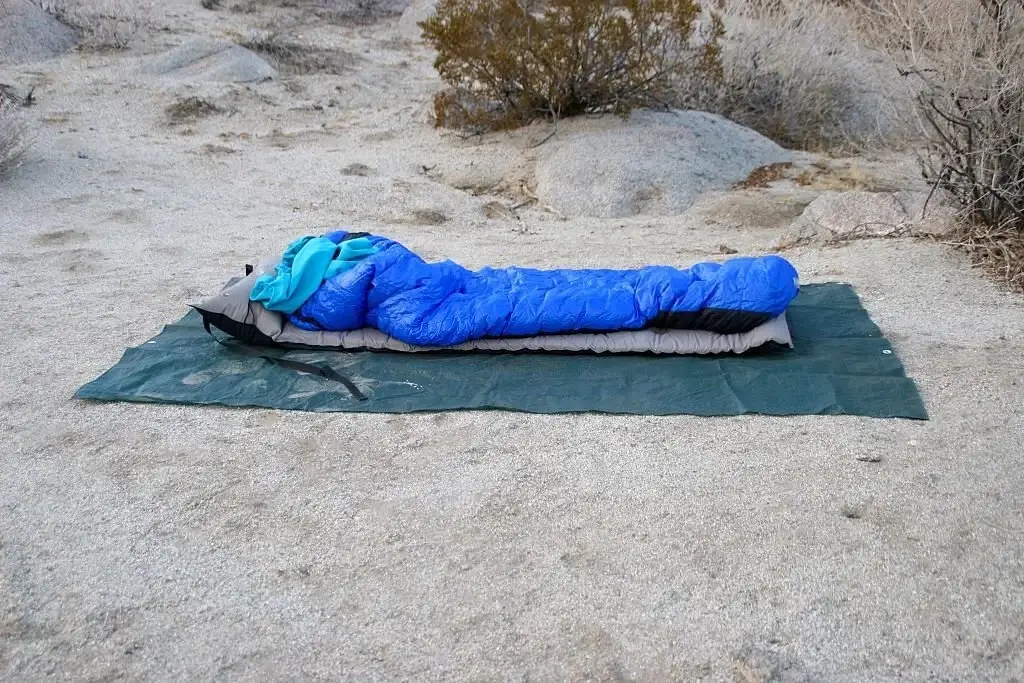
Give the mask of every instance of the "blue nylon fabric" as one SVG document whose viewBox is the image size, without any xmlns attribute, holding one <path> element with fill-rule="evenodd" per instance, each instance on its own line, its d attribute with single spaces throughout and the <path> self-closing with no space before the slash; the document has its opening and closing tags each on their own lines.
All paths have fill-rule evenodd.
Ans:
<svg viewBox="0 0 1024 683">
<path fill-rule="evenodd" d="M 449 260 L 429 263 L 396 241 L 374 235 L 367 238 L 376 251 L 337 276 L 327 279 L 289 319 L 300 328 L 315 330 L 349 330 L 370 326 L 412 345 L 453 345 L 478 338 L 643 329 L 662 312 L 689 313 L 704 309 L 780 315 L 799 292 L 796 268 L 780 256 L 740 257 L 721 263 L 701 263 L 685 269 L 664 266 L 649 266 L 633 270 L 579 269 L 484 268 L 473 272 Z M 333 241 L 344 239 L 344 230 L 327 235 Z"/>
<path fill-rule="evenodd" d="M 250 294 L 250 300 L 263 303 L 266 309 L 292 314 L 317 290 L 324 281 L 335 277 L 376 251 L 374 245 L 364 237 L 341 242 L 341 236 L 334 234 L 334 240 L 331 235 L 321 237 L 305 236 L 297 239 L 288 246 L 274 274 L 264 274 L 256 281 Z"/>
</svg>

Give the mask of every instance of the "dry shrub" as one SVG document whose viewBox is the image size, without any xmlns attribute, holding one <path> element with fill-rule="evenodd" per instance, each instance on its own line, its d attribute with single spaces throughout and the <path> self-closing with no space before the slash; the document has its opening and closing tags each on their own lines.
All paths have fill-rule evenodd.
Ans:
<svg viewBox="0 0 1024 683">
<path fill-rule="evenodd" d="M 315 10 L 317 16 L 326 21 L 343 24 L 369 24 L 386 17 L 397 16 L 401 14 L 406 3 L 399 0 L 321 0 L 319 9 Z"/>
<path fill-rule="evenodd" d="M 177 100 L 166 108 L 165 113 L 172 124 L 178 124 L 188 122 L 195 122 L 218 113 L 222 110 L 209 100 L 196 96 L 188 96 Z"/>
<path fill-rule="evenodd" d="M 985 269 L 1012 289 L 1019 292 L 1024 292 L 1024 232 L 1009 225 L 996 225 L 976 222 L 966 224 L 956 233 L 953 245 L 964 250 L 977 265 Z"/>
<path fill-rule="evenodd" d="M 5 176 L 20 164 L 28 145 L 27 130 L 23 119 L 15 106 L 0 97 L 0 179 Z"/>
<path fill-rule="evenodd" d="M 1012 286 L 1024 291 L 1024 0 L 872 0 L 872 7 L 865 8 L 865 24 L 873 37 L 899 60 L 901 73 L 917 85 L 917 119 L 927 142 L 921 158 L 924 174 L 933 187 L 952 197 L 963 211 L 965 225 L 962 243 L 975 257 L 1003 275 Z"/>
<path fill-rule="evenodd" d="M 439 0 L 435 16 L 420 24 L 424 37 L 436 50 L 435 68 L 452 89 L 434 100 L 438 124 L 488 130 L 515 128 L 538 118 L 557 119 L 581 114 L 611 112 L 624 116 L 635 108 L 663 105 L 677 100 L 680 88 L 704 86 L 720 77 L 718 41 L 723 27 L 715 13 L 700 22 L 702 11 L 697 0 L 548 0 L 542 4 L 534 0 Z"/>
<path fill-rule="evenodd" d="M 275 30 L 252 30 L 247 35 L 238 37 L 239 44 L 269 59 L 280 71 L 293 74 L 327 73 L 337 75 L 344 73 L 350 69 L 356 61 L 352 54 L 339 50 L 325 49 L 304 43 Z"/>
<path fill-rule="evenodd" d="M 369 24 L 386 17 L 400 15 L 407 4 L 404 0 L 244 0 L 230 5 L 231 11 L 242 13 L 254 13 L 266 8 L 280 8 L 300 11 L 300 13 L 314 17 L 318 20 L 339 24 L 362 25 Z M 217 9 L 220 5 L 220 0 L 202 0 L 206 9 Z"/>
<path fill-rule="evenodd" d="M 843 151 L 897 141 L 903 137 L 900 113 L 910 106 L 909 94 L 884 53 L 868 50 L 859 39 L 857 29 L 843 3 L 825 0 L 726 0 L 722 10 L 726 31 L 722 46 L 723 83 L 702 106 L 758 131 L 787 147 L 824 151 Z"/>
<path fill-rule="evenodd" d="M 35 4 L 56 17 L 64 23 L 76 29 L 82 34 L 84 46 L 95 49 L 123 49 L 127 48 L 146 22 L 152 10 L 152 6 L 149 0 L 34 0 Z"/>
</svg>

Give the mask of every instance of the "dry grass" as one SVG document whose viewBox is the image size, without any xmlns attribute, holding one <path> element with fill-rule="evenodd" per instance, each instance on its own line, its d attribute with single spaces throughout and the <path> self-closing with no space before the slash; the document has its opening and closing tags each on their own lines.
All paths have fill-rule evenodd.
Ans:
<svg viewBox="0 0 1024 683">
<path fill-rule="evenodd" d="M 289 10 L 297 10 L 301 14 L 313 17 L 317 20 L 340 24 L 361 25 L 372 23 L 386 17 L 400 15 L 406 4 L 400 0 L 243 0 L 229 5 L 230 11 L 242 13 L 255 13 L 268 8 L 279 8 Z M 217 9 L 222 5 L 221 0 L 203 0 L 206 9 Z"/>
<path fill-rule="evenodd" d="M 1024 292 L 1024 233 L 1017 229 L 1008 226 L 998 227 L 984 223 L 965 223 L 952 237 L 948 243 L 966 252 L 974 264 L 982 268 L 1014 291 Z"/>
<path fill-rule="evenodd" d="M 818 190 L 833 191 L 897 192 L 900 188 L 897 183 L 880 179 L 867 172 L 855 163 L 848 166 L 837 167 L 825 164 L 816 165 L 802 171 L 794 177 L 794 181 L 802 187 Z"/>
<path fill-rule="evenodd" d="M 923 173 L 935 189 L 951 195 L 962 211 L 965 225 L 956 244 L 965 247 L 974 258 L 1018 290 L 1024 291 L 1024 0 L 873 0 L 864 10 L 864 31 L 878 46 L 894 55 L 905 78 L 917 85 L 917 122 L 926 141 L 921 157 Z"/>
<path fill-rule="evenodd" d="M 848 9 L 826 0 L 729 0 L 722 11 L 727 31 L 722 43 L 723 85 L 701 106 L 754 129 L 788 147 L 820 151 L 845 151 L 892 144 L 904 138 L 900 114 L 911 106 L 911 98 L 892 65 L 881 53 L 868 50 L 861 43 Z"/>
<path fill-rule="evenodd" d="M 296 75 L 323 73 L 338 75 L 349 71 L 356 61 L 354 56 L 342 51 L 319 48 L 299 41 L 275 30 L 255 30 L 237 38 L 239 44 L 267 58 L 280 72 Z"/>
<path fill-rule="evenodd" d="M 767 165 L 756 168 L 749 174 L 747 178 L 734 185 L 734 189 L 760 189 L 767 188 L 772 183 L 780 180 L 786 177 L 787 173 L 794 165 L 790 162 L 781 162 Z"/>
<path fill-rule="evenodd" d="M 11 104 L 5 104 L 6 100 L 1 100 L 0 105 L 0 178 L 4 177 L 18 166 L 23 159 L 29 143 L 26 124 L 20 112 Z"/>
<path fill-rule="evenodd" d="M 152 10 L 151 0 L 33 0 L 35 4 L 56 17 L 64 23 L 78 30 L 82 35 L 83 47 L 95 49 L 124 49 L 130 46 L 131 42 L 147 22 Z"/>
<path fill-rule="evenodd" d="M 195 96 L 189 96 L 177 100 L 172 104 L 168 106 L 165 112 L 171 124 L 191 123 L 221 112 L 220 108 L 211 102 L 203 98 Z"/>
<path fill-rule="evenodd" d="M 897 183 L 881 179 L 863 169 L 858 163 L 840 164 L 820 159 L 804 169 L 797 169 L 792 162 L 773 163 L 756 168 L 743 180 L 733 185 L 733 189 L 764 189 L 779 181 L 790 181 L 802 188 L 825 191 L 898 192 L 902 187 Z"/>
<path fill-rule="evenodd" d="M 400 15 L 404 7 L 404 3 L 393 0 L 321 0 L 319 8 L 314 9 L 315 14 L 322 20 L 340 24 L 369 24 L 387 17 Z"/>
</svg>

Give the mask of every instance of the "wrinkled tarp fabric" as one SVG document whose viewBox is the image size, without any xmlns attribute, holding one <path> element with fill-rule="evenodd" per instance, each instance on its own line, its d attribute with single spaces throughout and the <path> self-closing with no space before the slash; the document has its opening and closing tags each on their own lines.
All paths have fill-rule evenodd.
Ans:
<svg viewBox="0 0 1024 683">
<path fill-rule="evenodd" d="M 784 312 L 799 290 L 797 271 L 786 259 L 775 255 L 735 258 L 724 263 L 701 263 L 685 269 L 663 266 L 650 266 L 633 270 L 579 269 L 484 268 L 473 272 L 449 260 L 428 263 L 398 242 L 372 234 L 366 238 L 377 250 L 344 272 L 325 280 L 288 320 L 306 330 L 345 331 L 370 326 L 408 344 L 426 346 L 451 346 L 475 339 L 643 329 L 654 326 L 731 333 L 746 331 Z M 326 240 L 345 242 L 346 231 L 328 233 Z M 699 322 L 710 311 L 717 327 Z"/>
<path fill-rule="evenodd" d="M 342 241 L 340 234 L 335 234 L 333 239 L 329 236 L 321 237 L 305 236 L 294 241 L 288 246 L 274 275 L 266 275 L 257 280 L 251 294 L 251 300 L 260 302 L 269 310 L 292 314 L 327 280 L 336 277 L 376 251 L 372 243 L 366 237 Z"/>
<path fill-rule="evenodd" d="M 324 412 L 365 412 L 398 413 L 462 409 L 505 409 L 541 413 L 592 412 L 659 415 L 737 415 L 747 413 L 782 415 L 838 414 L 928 419 L 914 382 L 905 375 L 903 365 L 848 285 L 805 285 L 787 312 L 795 348 L 766 348 L 741 355 L 700 356 L 503 353 L 465 353 L 418 354 L 364 351 L 267 351 L 290 360 L 327 366 L 354 382 L 367 400 L 359 401 L 340 383 L 282 368 L 268 361 L 239 354 L 214 341 L 203 328 L 200 315 L 194 311 L 150 341 L 127 351 L 117 365 L 79 390 L 78 397 L 88 399 L 256 407 Z"/>
</svg>

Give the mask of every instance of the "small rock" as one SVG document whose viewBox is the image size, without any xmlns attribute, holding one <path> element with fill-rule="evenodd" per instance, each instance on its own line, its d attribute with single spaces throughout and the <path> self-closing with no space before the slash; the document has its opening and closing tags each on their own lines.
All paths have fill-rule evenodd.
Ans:
<svg viewBox="0 0 1024 683">
<path fill-rule="evenodd" d="M 359 176 L 363 177 L 371 175 L 373 172 L 373 168 L 361 163 L 353 163 L 340 170 L 343 175 L 354 176 Z"/>
<path fill-rule="evenodd" d="M 863 515 L 863 510 L 858 506 L 847 504 L 842 506 L 841 510 L 841 514 L 848 519 L 860 519 Z"/>
<path fill-rule="evenodd" d="M 411 222 L 424 225 L 440 225 L 447 222 L 449 218 L 444 212 L 432 209 L 417 209 L 412 212 Z"/>
<path fill-rule="evenodd" d="M 515 214 L 509 206 L 501 202 L 495 201 L 490 201 L 483 205 L 482 210 L 485 217 L 489 219 L 508 218 L 515 218 Z"/>
<path fill-rule="evenodd" d="M 858 461 L 876 463 L 883 461 L 881 455 L 875 454 L 862 454 L 855 457 Z"/>
<path fill-rule="evenodd" d="M 239 150 L 223 145 L 218 145 L 210 143 L 207 143 L 202 146 L 203 151 L 210 155 L 227 154 L 234 154 Z"/>
<path fill-rule="evenodd" d="M 87 153 L 83 151 L 78 151 L 76 156 L 80 159 L 87 159 L 89 158 Z"/>
</svg>

